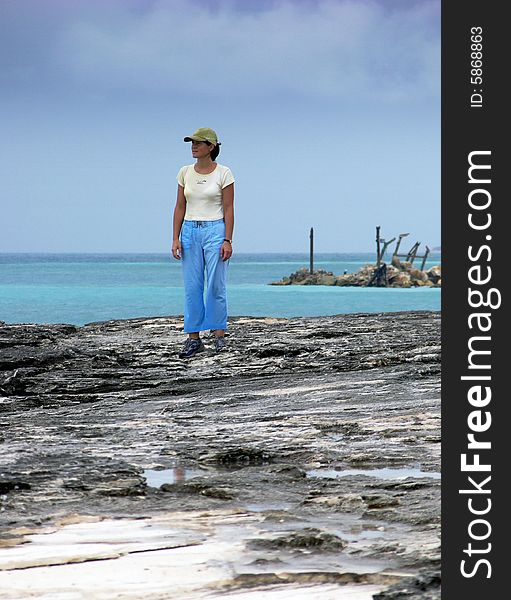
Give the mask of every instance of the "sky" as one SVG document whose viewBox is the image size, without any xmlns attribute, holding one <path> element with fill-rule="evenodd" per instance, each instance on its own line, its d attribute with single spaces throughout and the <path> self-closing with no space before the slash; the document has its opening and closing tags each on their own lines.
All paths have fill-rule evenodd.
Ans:
<svg viewBox="0 0 511 600">
<path fill-rule="evenodd" d="M 310 227 L 314 227 L 315 252 L 373 252 L 376 225 L 387 240 L 407 231 L 410 247 L 416 240 L 432 248 L 440 245 L 440 0 L 101 0 L 0 0 L 0 252 L 170 252 L 177 172 L 182 165 L 193 163 L 189 144 L 182 139 L 200 127 L 215 128 L 222 144 L 218 162 L 230 166 L 235 178 L 234 252 L 308 252 Z"/>
</svg>

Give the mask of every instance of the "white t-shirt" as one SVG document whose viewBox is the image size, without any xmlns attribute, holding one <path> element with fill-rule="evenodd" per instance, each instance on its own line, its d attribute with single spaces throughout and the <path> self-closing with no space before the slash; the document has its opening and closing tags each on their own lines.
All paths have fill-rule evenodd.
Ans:
<svg viewBox="0 0 511 600">
<path fill-rule="evenodd" d="M 187 165 L 182 167 L 179 171 L 177 177 L 178 184 L 184 188 L 184 193 L 186 201 L 186 210 L 184 220 L 216 220 L 224 218 L 222 198 L 222 189 L 234 182 L 234 178 L 229 168 L 217 163 L 216 167 L 210 174 L 201 174 L 196 172 L 193 165 Z"/>
</svg>

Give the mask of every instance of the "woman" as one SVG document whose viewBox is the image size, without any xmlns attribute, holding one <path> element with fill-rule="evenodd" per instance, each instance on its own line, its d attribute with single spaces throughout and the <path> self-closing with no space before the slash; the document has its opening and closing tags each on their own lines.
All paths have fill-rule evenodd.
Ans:
<svg viewBox="0 0 511 600">
<path fill-rule="evenodd" d="M 208 128 L 200 128 L 193 134 L 184 138 L 185 142 L 192 142 L 191 149 L 195 164 L 185 166 L 180 169 L 177 176 L 178 188 L 173 220 L 173 236 L 172 253 L 175 259 L 182 259 L 185 294 L 184 331 L 189 335 L 178 357 L 189 358 L 205 349 L 199 331 L 212 330 L 215 334 L 215 348 L 218 353 L 225 348 L 225 331 L 227 327 L 227 313 L 226 280 L 228 260 L 232 254 L 232 237 L 234 225 L 234 178 L 229 168 L 215 162 L 219 152 L 219 144 L 216 132 Z M 204 303 L 205 270 L 207 274 L 206 299 Z"/>
</svg>

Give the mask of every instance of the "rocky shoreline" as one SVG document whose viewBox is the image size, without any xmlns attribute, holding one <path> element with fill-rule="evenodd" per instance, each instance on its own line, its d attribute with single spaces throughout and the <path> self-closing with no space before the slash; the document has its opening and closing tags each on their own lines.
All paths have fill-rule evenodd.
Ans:
<svg viewBox="0 0 511 600">
<path fill-rule="evenodd" d="M 440 313 L 421 311 L 290 319 L 237 317 L 230 320 L 227 352 L 216 355 L 207 337 L 208 351 L 187 362 L 175 356 L 183 340 L 179 317 L 145 318 L 95 323 L 84 325 L 0 325 L 0 598 L 52 597 L 52 593 L 86 594 L 87 598 L 256 598 L 263 589 L 269 598 L 368 599 L 440 599 Z"/>
</svg>

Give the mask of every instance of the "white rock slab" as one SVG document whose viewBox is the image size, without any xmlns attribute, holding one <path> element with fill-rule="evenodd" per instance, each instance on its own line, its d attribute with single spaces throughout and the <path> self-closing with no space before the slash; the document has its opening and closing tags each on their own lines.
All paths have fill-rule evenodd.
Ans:
<svg viewBox="0 0 511 600">
<path fill-rule="evenodd" d="M 115 599 L 172 600 L 194 600 L 223 597 L 227 600 L 308 600 L 312 598 L 320 600 L 372 600 L 372 595 L 383 589 L 384 585 L 337 585 L 330 583 L 314 585 L 290 581 L 286 584 L 228 591 L 228 587 L 239 572 L 238 567 L 246 563 L 246 549 L 240 531 L 245 529 L 245 533 L 260 522 L 260 515 L 223 511 L 172 513 L 144 519 L 75 518 L 75 522 L 69 522 L 35 533 L 22 532 L 26 542 L 17 546 L 0 549 L 0 599 L 5 600 L 22 600 L 30 598 L 45 600 L 111 600 Z"/>
</svg>

